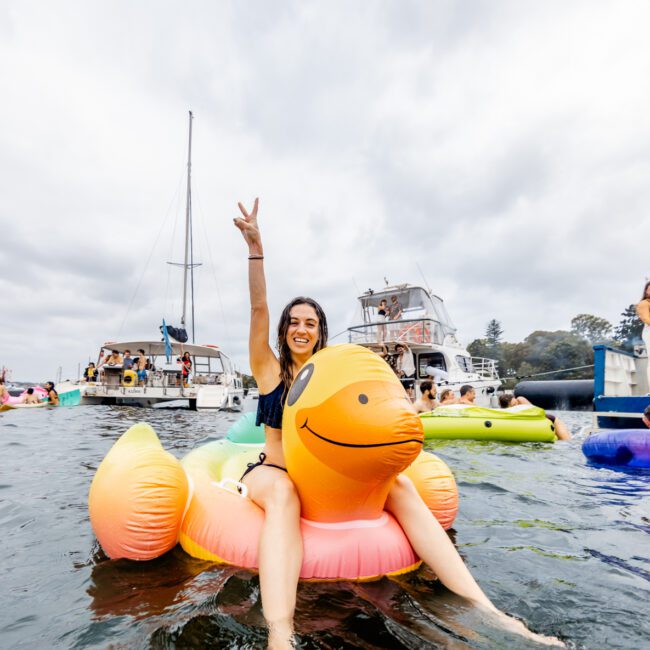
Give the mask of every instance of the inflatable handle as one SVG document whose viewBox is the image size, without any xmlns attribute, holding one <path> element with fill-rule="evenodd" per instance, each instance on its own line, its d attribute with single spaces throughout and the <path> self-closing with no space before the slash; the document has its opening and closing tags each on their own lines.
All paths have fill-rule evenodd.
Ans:
<svg viewBox="0 0 650 650">
<path fill-rule="evenodd" d="M 218 482 L 212 482 L 212 486 L 213 485 L 243 498 L 246 498 L 248 495 L 248 489 L 246 485 L 242 483 L 231 478 L 227 477 Z M 228 487 L 228 485 L 232 485 L 234 487 Z"/>
</svg>

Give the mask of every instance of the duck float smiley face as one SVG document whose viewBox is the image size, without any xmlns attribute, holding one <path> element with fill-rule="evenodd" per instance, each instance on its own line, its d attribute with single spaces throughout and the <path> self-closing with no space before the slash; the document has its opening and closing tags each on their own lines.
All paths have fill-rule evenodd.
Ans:
<svg viewBox="0 0 650 650">
<path fill-rule="evenodd" d="M 288 471 L 299 492 L 305 518 L 320 521 L 339 521 L 343 519 L 372 519 L 380 516 L 393 479 L 410 465 L 422 450 L 423 436 L 422 424 L 397 377 L 386 363 L 371 351 L 357 345 L 339 345 L 326 348 L 312 357 L 299 373 L 288 394 L 283 417 L 283 444 Z"/>
</svg>

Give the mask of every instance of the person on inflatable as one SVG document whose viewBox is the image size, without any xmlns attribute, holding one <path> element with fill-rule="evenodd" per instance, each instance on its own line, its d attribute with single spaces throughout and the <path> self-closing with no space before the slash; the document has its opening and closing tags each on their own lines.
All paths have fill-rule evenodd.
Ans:
<svg viewBox="0 0 650 650">
<path fill-rule="evenodd" d="M 293 648 L 293 622 L 298 581 L 302 562 L 302 539 L 300 529 L 301 506 L 296 489 L 287 473 L 283 453 L 281 428 L 285 397 L 294 378 L 309 358 L 327 345 L 328 330 L 325 314 L 316 301 L 303 297 L 294 298 L 283 310 L 278 326 L 277 357 L 269 345 L 270 321 L 263 264 L 264 252 L 257 218 L 259 201 L 256 197 L 251 213 L 238 203 L 242 216 L 233 219 L 234 224 L 241 232 L 249 248 L 248 265 L 251 312 L 249 347 L 251 369 L 260 391 L 257 421 L 265 426 L 265 445 L 257 463 L 250 463 L 241 480 L 247 487 L 249 497 L 265 511 L 265 521 L 259 544 L 259 577 L 263 611 L 269 632 L 269 648 Z M 511 630 L 541 642 L 554 643 L 559 641 L 532 633 L 520 622 L 501 613 L 484 594 L 463 562 L 452 542 L 419 495 L 409 479 L 401 475 L 396 478 L 385 506 L 398 520 L 415 551 L 432 569 L 447 588 L 497 616 L 502 624 Z"/>
</svg>

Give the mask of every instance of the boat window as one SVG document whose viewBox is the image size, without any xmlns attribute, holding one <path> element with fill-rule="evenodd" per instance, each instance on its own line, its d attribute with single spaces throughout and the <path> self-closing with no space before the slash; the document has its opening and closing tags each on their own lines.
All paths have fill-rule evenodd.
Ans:
<svg viewBox="0 0 650 650">
<path fill-rule="evenodd" d="M 460 355 L 456 355 L 456 360 L 461 370 L 468 373 L 474 372 L 473 365 L 470 357 Z"/>
<path fill-rule="evenodd" d="M 445 358 L 443 354 L 439 352 L 433 352 L 429 353 L 423 353 L 418 356 L 418 376 L 421 378 L 427 378 L 426 367 L 429 366 L 445 371 L 447 370 L 447 366 Z"/>
</svg>

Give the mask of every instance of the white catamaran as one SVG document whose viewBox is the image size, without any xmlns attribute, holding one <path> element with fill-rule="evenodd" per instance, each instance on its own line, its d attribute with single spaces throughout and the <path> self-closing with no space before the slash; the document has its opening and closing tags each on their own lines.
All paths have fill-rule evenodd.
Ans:
<svg viewBox="0 0 650 650">
<path fill-rule="evenodd" d="M 117 404 L 147 406 L 182 405 L 195 409 L 222 409 L 241 410 L 244 394 L 242 381 L 226 354 L 216 345 L 198 345 L 194 343 L 194 328 L 193 271 L 195 266 L 192 248 L 191 181 L 192 127 L 193 114 L 189 111 L 189 124 L 184 263 L 176 265 L 183 267 L 183 306 L 180 329 L 168 327 L 163 320 L 162 340 L 107 341 L 102 345 L 97 363 L 98 371 L 93 381 L 81 383 L 83 404 Z M 132 358 L 138 356 L 140 349 L 149 360 L 145 380 L 138 379 L 135 367 L 131 368 L 129 362 L 125 363 L 122 356 L 128 350 Z M 192 298 L 192 343 L 187 342 L 186 321 L 188 290 L 188 282 L 190 282 Z M 188 353 L 191 361 L 191 371 L 184 373 L 181 358 Z M 114 364 L 107 355 L 114 351 L 118 353 L 114 358 L 120 358 L 120 362 Z"/>
</svg>

